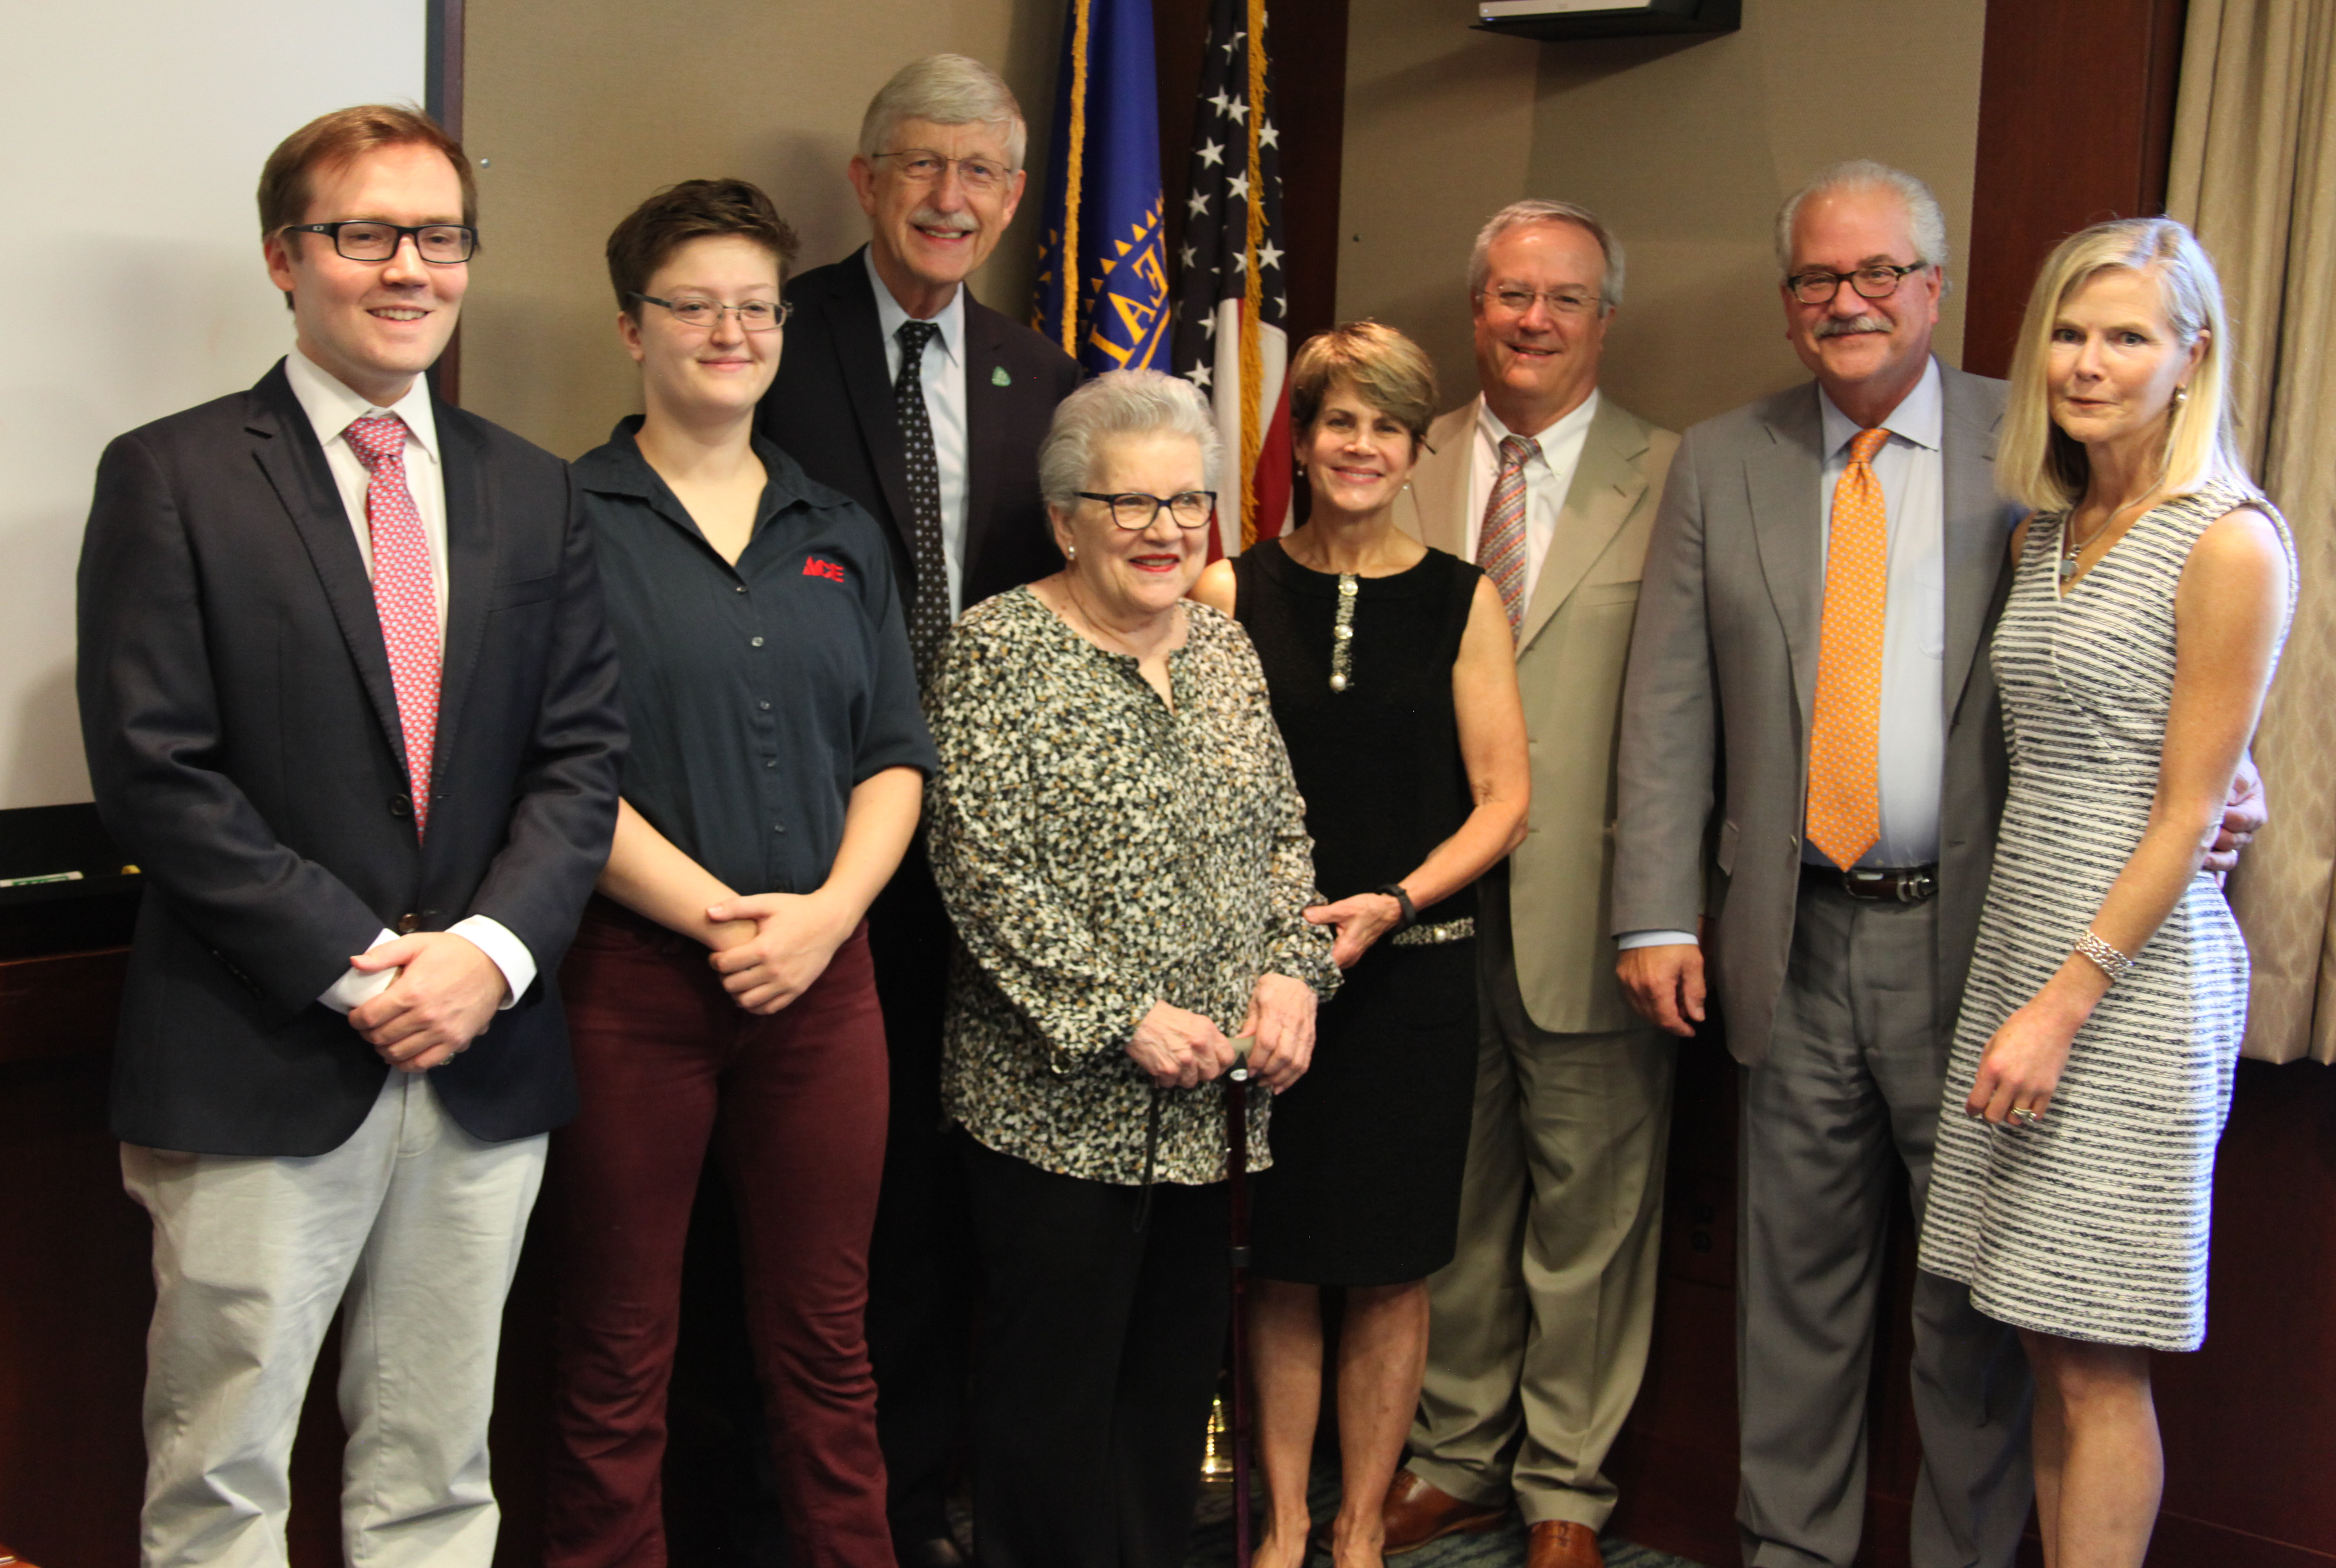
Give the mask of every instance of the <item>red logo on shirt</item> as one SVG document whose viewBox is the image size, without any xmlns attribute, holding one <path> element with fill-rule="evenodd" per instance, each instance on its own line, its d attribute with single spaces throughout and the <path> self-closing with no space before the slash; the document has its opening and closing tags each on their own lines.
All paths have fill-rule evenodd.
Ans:
<svg viewBox="0 0 2336 1568">
<path fill-rule="evenodd" d="M 803 569 L 803 575 L 821 577 L 838 583 L 843 583 L 846 579 L 845 569 L 841 563 L 823 560 L 815 556 L 807 557 Z"/>
</svg>

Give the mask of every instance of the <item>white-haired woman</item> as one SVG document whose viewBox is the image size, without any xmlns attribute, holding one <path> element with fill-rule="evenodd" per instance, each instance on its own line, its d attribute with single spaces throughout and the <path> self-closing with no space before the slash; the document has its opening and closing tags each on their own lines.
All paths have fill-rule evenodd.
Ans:
<svg viewBox="0 0 2336 1568">
<path fill-rule="evenodd" d="M 2203 1339 L 2212 1170 L 2245 1018 L 2248 957 L 2218 882 L 2201 867 L 2263 703 L 2292 614 L 2296 563 L 2284 525 L 2245 473 L 2229 438 L 2224 317 L 2213 264 L 2181 225 L 2160 218 L 2099 224 L 2064 241 L 2044 266 L 2022 326 L 1996 468 L 2010 492 L 2036 510 L 2015 534 L 2016 579 L 1990 650 L 2011 747 L 2010 785 L 1987 902 L 1950 1066 L 1921 1251 L 1922 1267 L 1969 1284 L 1980 1310 L 2019 1329 L 2037 1376 L 2034 1446 L 2040 1532 L 2054 1568 L 2141 1563 L 2158 1507 L 2163 1463 L 2149 1383 L 2149 1352 L 2194 1350 Z"/>
<path fill-rule="evenodd" d="M 1319 901 L 1302 809 L 1249 638 L 1221 613 L 1183 600 L 1203 566 L 1218 441 L 1204 405 L 1189 384 L 1153 372 L 1118 372 L 1091 381 L 1062 402 L 1039 455 L 1040 480 L 1065 570 L 976 606 L 955 628 L 934 681 L 934 725 L 941 762 L 930 834 L 936 877 L 963 943 L 952 977 L 944 1075 L 947 1113 L 968 1133 L 968 1187 L 984 1290 L 974 1429 L 976 1552 L 988 1568 L 1173 1568 L 1183 1561 L 1229 1301 L 1224 1113 L 1218 1079 L 1249 1036 L 1251 1070 L 1279 1091 L 1307 1069 L 1318 999 L 1337 986 L 1330 932 L 1302 915 Z M 1256 1100 L 1248 1127 L 1253 1164 L 1264 1164 L 1265 1097 Z"/>
</svg>

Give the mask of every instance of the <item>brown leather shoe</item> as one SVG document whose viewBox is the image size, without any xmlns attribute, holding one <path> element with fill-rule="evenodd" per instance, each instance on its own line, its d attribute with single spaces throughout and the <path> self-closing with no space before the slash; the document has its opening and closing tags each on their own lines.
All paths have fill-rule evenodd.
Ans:
<svg viewBox="0 0 2336 1568">
<path fill-rule="evenodd" d="M 1506 1507 L 1483 1507 L 1454 1497 L 1406 1470 L 1397 1470 L 1383 1505 L 1384 1542 L 1381 1554 L 1390 1557 L 1404 1553 L 1451 1534 L 1483 1533 L 1496 1527 L 1507 1514 Z"/>
<path fill-rule="evenodd" d="M 1596 1531 L 1585 1524 L 1565 1521 L 1546 1521 L 1532 1525 L 1524 1568 L 1606 1568 Z"/>
</svg>

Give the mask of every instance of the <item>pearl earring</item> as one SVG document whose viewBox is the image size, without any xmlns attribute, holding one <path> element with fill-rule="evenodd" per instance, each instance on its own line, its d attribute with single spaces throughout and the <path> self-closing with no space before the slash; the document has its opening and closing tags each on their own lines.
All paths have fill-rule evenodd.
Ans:
<svg viewBox="0 0 2336 1568">
<path fill-rule="evenodd" d="M 1066 560 L 1075 561 L 1077 554 L 1076 545 L 1067 545 L 1065 550 Z"/>
<path fill-rule="evenodd" d="M 2178 407 L 2186 401 L 2187 394 L 2186 384 L 2180 384 L 2175 388 L 2172 394 L 2171 402 L 2174 406 Z"/>
</svg>

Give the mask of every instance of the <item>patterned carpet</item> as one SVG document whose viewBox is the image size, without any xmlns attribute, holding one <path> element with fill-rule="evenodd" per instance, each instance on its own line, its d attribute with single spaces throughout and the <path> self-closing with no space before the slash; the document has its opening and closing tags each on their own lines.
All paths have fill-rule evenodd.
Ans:
<svg viewBox="0 0 2336 1568">
<path fill-rule="evenodd" d="M 1500 1529 L 1484 1534 L 1451 1536 L 1397 1559 L 1400 1568 L 1521 1568 L 1525 1559 L 1528 1527 L 1513 1513 Z M 1212 1483 L 1206 1488 L 1197 1515 L 1192 1548 L 1185 1568 L 1229 1568 L 1232 1562 L 1231 1489 L 1229 1483 Z M 1600 1543 L 1609 1568 L 1699 1568 L 1690 1562 L 1610 1536 Z M 1309 1507 L 1318 1524 L 1334 1515 L 1338 1503 L 1338 1484 L 1335 1466 L 1318 1464 L 1309 1482 Z M 1309 1568 L 1328 1568 L 1331 1557 L 1319 1549 L 1309 1557 Z"/>
</svg>

